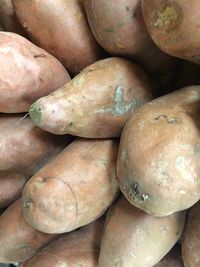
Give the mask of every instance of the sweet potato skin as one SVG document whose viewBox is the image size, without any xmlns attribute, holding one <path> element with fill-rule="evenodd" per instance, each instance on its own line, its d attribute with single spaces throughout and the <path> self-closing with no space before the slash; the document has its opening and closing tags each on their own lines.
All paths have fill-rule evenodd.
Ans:
<svg viewBox="0 0 200 267">
<path fill-rule="evenodd" d="M 134 60 L 142 65 L 149 71 L 151 75 L 159 77 L 173 68 L 175 61 L 155 46 L 148 33 L 142 16 L 141 4 L 141 0 L 122 0 L 118 1 L 112 0 L 109 1 L 105 0 L 85 0 L 84 3 L 89 23 L 92 31 L 96 39 L 101 46 L 112 55 L 119 56 L 124 56 Z"/>
<path fill-rule="evenodd" d="M 28 179 L 28 175 L 22 174 L 23 173 L 12 172 L 0 171 L 0 208 L 6 207 L 9 205 L 21 196 L 22 190 L 25 184 Z"/>
<path fill-rule="evenodd" d="M 188 212 L 187 220 L 183 235 L 182 242 L 182 254 L 184 265 L 186 267 L 198 267 L 200 263 L 200 202 L 199 202 L 191 208 Z"/>
<path fill-rule="evenodd" d="M 9 113 L 15 113 L 26 112 L 34 101 L 43 96 L 48 94 L 66 83 L 70 78 L 63 65 L 54 57 L 42 49 L 36 46 L 23 37 L 14 33 L 0 32 L 0 63 L 1 67 L 0 76 L 0 112 Z"/>
<path fill-rule="evenodd" d="M 200 139 L 199 128 L 199 112 L 200 90 L 200 86 L 190 86 L 154 100 L 146 104 L 130 117 L 126 124 L 122 133 L 118 157 L 117 172 L 118 180 L 122 191 L 128 200 L 134 205 L 155 216 L 166 216 L 175 212 L 189 208 L 199 200 L 200 196 L 199 183 L 199 169 L 198 164 L 200 155 L 199 144 Z"/>
<path fill-rule="evenodd" d="M 64 134 L 68 133 L 77 136 L 89 138 L 107 138 L 119 136 L 129 114 L 134 111 L 140 106 L 153 98 L 152 82 L 146 72 L 137 65 L 130 61 L 122 58 L 115 58 L 115 57 L 98 61 L 88 67 L 63 87 L 57 90 L 51 94 L 36 101 L 31 107 L 29 112 L 32 119 L 35 124 L 45 130 L 55 134 Z"/>
<path fill-rule="evenodd" d="M 26 260 L 33 256 L 36 251 L 41 248 L 51 240 L 52 240 L 57 236 L 45 234 L 38 231 L 33 228 L 28 224 L 26 222 L 23 217 L 21 206 L 21 199 L 19 199 L 6 209 L 0 217 L 0 262 L 5 263 L 18 262 Z"/>
<path fill-rule="evenodd" d="M 113 140 L 96 140 L 78 139 L 72 143 L 53 160 L 41 169 L 29 180 L 24 188 L 22 200 L 24 216 L 28 223 L 40 231 L 48 233 L 59 233 L 68 232 L 93 221 L 97 218 L 101 216 L 112 203 L 119 193 L 115 173 L 115 169 L 118 146 L 118 142 Z"/>
<path fill-rule="evenodd" d="M 130 267 L 134 266 L 141 267 L 151 267 L 158 263 L 171 249 L 179 238 L 183 230 L 185 218 L 185 212 L 176 213 L 167 217 L 158 218 L 150 215 L 132 206 L 124 197 L 120 197 L 114 206 L 110 209 L 105 226 L 104 233 L 102 237 L 98 267 L 111 267 L 115 266 L 126 267 Z"/>
<path fill-rule="evenodd" d="M 25 37 L 26 37 L 26 33 L 25 31 L 19 22 L 17 18 L 13 8 L 12 1 L 10 0 L 0 0 L 0 23 L 3 27 L 6 30 L 4 31 L 13 32 L 19 34 Z"/>
<path fill-rule="evenodd" d="M 88 225 L 83 227 L 79 230 L 66 234 L 55 240 L 50 243 L 37 253 L 29 260 L 21 264 L 19 267 L 36 267 L 40 266 L 51 267 L 59 267 L 62 261 L 63 266 L 68 266 L 73 267 L 77 266 L 84 267 L 84 266 L 91 267 L 97 267 L 100 245 L 101 238 L 105 219 L 101 218 Z"/>
<path fill-rule="evenodd" d="M 46 0 L 41 2 L 36 0 L 29 1 L 19 0 L 12 0 L 14 6 L 19 20 L 24 26 L 32 41 L 40 47 L 41 47 L 59 59 L 65 66 L 72 76 L 79 73 L 82 69 L 91 64 L 103 56 L 103 53 L 90 31 L 85 12 L 83 4 L 81 0 L 72 0 L 68 1 L 62 0 Z"/>
<path fill-rule="evenodd" d="M 67 146 L 70 141 L 70 137 L 68 136 L 59 137 L 48 133 L 41 130 L 34 125 L 28 117 L 24 118 L 21 114 L 10 115 L 0 114 L 0 138 L 1 142 L 0 159 L 0 171 L 11 171 L 22 172 L 31 176 L 45 164 L 50 158 L 54 156 L 63 149 Z"/>
<path fill-rule="evenodd" d="M 142 0 L 142 7 L 144 19 L 149 32 L 154 41 L 159 48 L 168 54 L 177 57 L 188 60 L 195 63 L 200 64 L 200 55 L 199 50 L 200 42 L 199 37 L 200 33 L 200 29 L 197 22 L 199 18 L 200 13 L 199 8 L 199 1 L 195 0 L 191 2 L 179 0 L 172 0 L 174 1 L 166 0 L 167 1 L 159 0 Z"/>
</svg>

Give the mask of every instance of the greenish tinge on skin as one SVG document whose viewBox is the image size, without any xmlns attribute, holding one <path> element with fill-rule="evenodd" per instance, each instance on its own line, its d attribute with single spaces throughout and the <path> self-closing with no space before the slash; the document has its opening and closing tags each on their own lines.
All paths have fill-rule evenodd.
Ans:
<svg viewBox="0 0 200 267">
<path fill-rule="evenodd" d="M 99 111 L 101 112 L 105 112 L 110 113 L 113 115 L 123 115 L 131 111 L 136 108 L 136 107 L 140 105 L 139 101 L 136 99 L 134 99 L 131 103 L 127 103 L 123 98 L 123 91 L 122 86 L 118 86 L 115 91 L 114 100 L 114 106 L 112 107 L 104 107 Z"/>
<path fill-rule="evenodd" d="M 34 124 L 39 125 L 41 124 L 42 113 L 42 109 L 40 105 L 37 103 L 33 103 L 35 104 L 32 104 L 29 110 L 29 114 Z"/>
<path fill-rule="evenodd" d="M 115 33 L 118 29 L 126 25 L 127 24 L 123 21 L 119 21 L 115 26 L 111 27 L 105 29 L 106 32 L 111 32 Z"/>
</svg>

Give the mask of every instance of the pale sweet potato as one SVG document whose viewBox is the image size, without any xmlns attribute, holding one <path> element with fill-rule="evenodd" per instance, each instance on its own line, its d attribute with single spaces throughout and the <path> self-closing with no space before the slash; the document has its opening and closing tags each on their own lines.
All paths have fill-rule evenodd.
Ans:
<svg viewBox="0 0 200 267">
<path fill-rule="evenodd" d="M 36 101 L 31 107 L 29 112 L 33 122 L 44 130 L 57 134 L 64 134 L 68 133 L 73 135 L 90 138 L 107 138 L 119 136 L 130 112 L 134 111 L 146 102 L 150 101 L 153 97 L 152 87 L 152 83 L 145 71 L 135 64 L 128 60 L 121 58 L 110 58 L 96 62 L 88 67 L 71 81 L 61 88 L 51 94 Z"/>
<path fill-rule="evenodd" d="M 200 202 L 199 202 L 191 208 L 188 212 L 188 215 L 186 224 L 185 229 L 183 234 L 182 245 L 182 253 L 184 265 L 186 267 L 199 267 L 200 265 Z"/>
<path fill-rule="evenodd" d="M 29 260 L 23 263 L 21 263 L 19 267 L 37 267 L 41 266 L 50 267 L 66 266 L 73 267 L 97 267 L 99 253 L 100 247 L 100 242 L 104 223 L 104 219 L 100 219 L 92 223 L 87 226 L 81 228 L 80 230 L 74 231 L 72 233 L 66 234 L 54 241 L 50 243 L 37 253 Z"/>
<path fill-rule="evenodd" d="M 36 46 L 26 39 L 18 34 L 5 32 L 0 32 L 0 96 L 0 112 L 9 113 L 13 113 L 26 112 L 34 101 L 43 96 L 48 94 L 66 83 L 70 78 L 63 65 L 54 57 L 42 49 Z"/>
<path fill-rule="evenodd" d="M 0 262 L 2 263 L 19 262 L 31 258 L 36 251 L 41 248 L 51 240 L 53 240 L 57 235 L 51 235 L 42 233 L 38 231 L 33 228 L 24 220 L 21 208 L 21 199 L 19 199 L 10 206 L 4 212 L 0 217 Z"/>
<path fill-rule="evenodd" d="M 9 205 L 21 196 L 22 190 L 25 184 L 28 179 L 28 175 L 22 174 L 23 173 L 0 171 L 0 208 L 5 207 L 6 207 Z"/>
<path fill-rule="evenodd" d="M 199 166 L 200 154 L 200 139 L 199 122 L 200 110 L 199 106 L 200 98 L 200 86 L 190 86 L 174 92 L 154 100 L 144 105 L 130 116 L 123 130 L 121 138 L 118 160 L 117 174 L 121 190 L 129 201 L 134 205 L 156 216 L 166 216 L 175 212 L 189 208 L 197 202 L 200 198 L 200 186 L 199 182 L 200 170 Z"/>
<path fill-rule="evenodd" d="M 110 210 L 109 210 L 101 243 L 98 267 L 134 267 L 151 267 L 158 263 L 170 250 L 175 244 L 179 238 L 183 230 L 185 218 L 185 212 L 181 212 L 165 217 L 160 218 L 154 217 L 134 207 L 122 196 Z"/>
<path fill-rule="evenodd" d="M 66 147 L 70 140 L 69 136 L 65 136 L 61 137 L 50 134 L 41 130 L 34 125 L 28 117 L 25 118 L 21 115 L 16 114 L 14 115 L 10 115 L 0 114 L 0 143 L 1 147 L 0 152 L 0 171 L 13 171 L 22 172 L 29 175 L 32 175 L 44 165 L 48 160 L 59 152 Z"/>
<path fill-rule="evenodd" d="M 24 215 L 27 222 L 37 229 L 47 233 L 59 233 L 68 232 L 93 221 L 97 218 L 101 216 L 116 198 L 119 192 L 115 172 L 116 159 L 118 150 L 118 142 L 113 140 L 97 140 L 77 139 L 72 143 L 54 159 L 36 173 L 27 183 L 24 188 L 22 198 Z"/>
<path fill-rule="evenodd" d="M 199 0 L 186 1 L 180 0 L 142 0 L 142 7 L 144 19 L 149 32 L 154 41 L 159 48 L 168 54 L 177 57 L 188 60 L 195 63 L 200 64 L 200 28 L 198 23 L 200 14 Z"/>
<path fill-rule="evenodd" d="M 65 66 L 72 75 L 79 73 L 82 69 L 91 64 L 103 56 L 103 53 L 90 31 L 85 12 L 82 0 L 48 0 L 42 1 L 34 0 L 30 1 L 18 0 L 12 0 L 15 9 L 18 17 L 28 34 L 30 38 L 33 42 L 47 51 L 59 59 Z"/>
<path fill-rule="evenodd" d="M 16 16 L 15 12 L 13 8 L 12 1 L 10 0 L 0 0 L 0 23 L 3 27 L 5 30 L 5 31 L 17 33 L 23 36 L 26 36 L 26 32 L 25 31 L 19 22 Z"/>
</svg>

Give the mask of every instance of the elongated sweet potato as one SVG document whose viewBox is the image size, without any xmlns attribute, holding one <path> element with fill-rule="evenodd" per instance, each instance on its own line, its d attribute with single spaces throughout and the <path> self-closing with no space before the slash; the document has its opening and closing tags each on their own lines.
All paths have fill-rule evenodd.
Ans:
<svg viewBox="0 0 200 267">
<path fill-rule="evenodd" d="M 122 133 L 118 159 L 118 180 L 122 191 L 128 200 L 134 205 L 156 216 L 166 216 L 175 212 L 189 208 L 197 202 L 200 198 L 200 188 L 199 181 L 200 171 L 199 167 L 200 153 L 200 139 L 199 122 L 200 110 L 199 106 L 200 98 L 200 86 L 189 86 L 154 100 L 144 105 L 130 117 L 126 124 Z"/>
<path fill-rule="evenodd" d="M 1 65 L 0 74 L 0 112 L 9 113 L 27 112 L 31 104 L 39 98 L 48 94 L 66 83 L 70 78 L 63 65 L 55 58 L 44 50 L 39 48 L 23 37 L 14 33 L 0 32 L 0 67 Z"/>
<path fill-rule="evenodd" d="M 21 196 L 22 190 L 28 178 L 28 176 L 21 173 L 13 172 L 0 171 L 0 208 L 5 207 L 9 205 Z"/>
<path fill-rule="evenodd" d="M 0 171 L 13 171 L 22 172 L 29 175 L 32 175 L 38 170 L 52 157 L 62 150 L 70 142 L 70 138 L 66 136 L 61 137 L 50 134 L 41 130 L 34 125 L 28 117 L 25 118 L 21 115 L 10 115 L 0 114 L 0 143 L 1 147 L 0 152 Z"/>
<path fill-rule="evenodd" d="M 176 213 L 167 217 L 160 218 L 154 217 L 134 207 L 122 196 L 111 209 L 108 215 L 101 244 L 98 267 L 111 267 L 115 266 L 126 267 L 152 267 L 162 259 L 171 249 L 179 238 L 183 230 L 185 218 L 185 212 Z"/>
<path fill-rule="evenodd" d="M 180 0 L 142 0 L 142 7 L 144 19 L 149 32 L 154 41 L 159 48 L 168 54 L 177 57 L 181 58 L 200 64 L 200 28 L 198 22 L 200 14 L 199 4 L 199 0 L 186 1 Z"/>
<path fill-rule="evenodd" d="M 184 264 L 185 267 L 199 267 L 200 265 L 200 202 L 199 202 L 195 205 L 189 210 L 186 224 L 185 229 L 183 234 L 182 245 L 182 253 Z"/>
<path fill-rule="evenodd" d="M 22 200 L 23 202 L 23 210 L 25 218 L 32 226 L 41 231 L 48 233 L 59 233 L 68 232 L 93 221 L 97 218 L 101 216 L 112 203 L 118 195 L 118 187 L 115 174 L 115 167 L 118 148 L 118 141 L 110 140 L 96 140 L 78 139 L 72 143 L 53 160 L 45 166 L 30 179 L 24 188 Z"/>
<path fill-rule="evenodd" d="M 130 112 L 134 111 L 143 104 L 153 98 L 152 91 L 152 84 L 150 79 L 146 73 L 137 65 L 125 59 L 119 58 L 109 58 L 97 62 L 88 67 L 71 81 L 64 86 L 48 96 L 41 98 L 32 105 L 29 112 L 33 122 L 44 130 L 57 134 L 64 134 L 68 133 L 82 137 L 95 138 L 106 138 L 119 136 Z"/>
<path fill-rule="evenodd" d="M 177 246 L 175 246 L 159 263 L 154 266 L 157 267 L 184 267 L 182 259 L 181 254 L 180 248 Z"/>
<path fill-rule="evenodd" d="M 18 262 L 23 261 L 32 257 L 35 252 L 49 242 L 49 241 L 54 239 L 57 235 L 51 235 L 42 233 L 38 231 L 33 228 L 24 220 L 21 208 L 21 199 L 19 199 L 6 209 L 4 213 L 0 217 L 0 262 L 3 263 Z"/>
<path fill-rule="evenodd" d="M 103 56 L 102 51 L 90 31 L 85 12 L 83 4 L 83 1 L 79 0 L 48 0 L 42 1 L 34 0 L 30 1 L 18 0 L 12 0 L 14 6 L 18 17 L 33 42 L 55 56 L 62 62 L 72 75 L 79 73 L 82 69 L 91 64 Z"/>
<path fill-rule="evenodd" d="M 84 3 L 91 29 L 96 39 L 101 46 L 112 55 L 125 56 L 135 60 L 141 64 L 155 77 L 159 78 L 174 69 L 175 64 L 175 60 L 162 52 L 160 49 L 155 46 L 148 33 L 142 16 L 141 4 L 141 0 L 122 0 L 118 1 L 114 0 L 85 0 Z"/>
<path fill-rule="evenodd" d="M 98 257 L 99 256 L 100 244 L 104 222 L 104 219 L 100 219 L 92 223 L 87 226 L 81 228 L 81 229 L 65 235 L 50 243 L 43 249 L 37 253 L 29 260 L 27 262 L 21 263 L 19 267 L 37 267 L 41 266 L 50 267 L 64 266 L 75 267 L 97 267 Z"/>
<path fill-rule="evenodd" d="M 26 32 L 25 31 L 19 22 L 16 16 L 15 12 L 13 8 L 12 1 L 10 0 L 0 0 L 0 23 L 3 27 L 5 30 L 5 31 L 17 33 L 23 36 L 26 36 Z"/>
</svg>

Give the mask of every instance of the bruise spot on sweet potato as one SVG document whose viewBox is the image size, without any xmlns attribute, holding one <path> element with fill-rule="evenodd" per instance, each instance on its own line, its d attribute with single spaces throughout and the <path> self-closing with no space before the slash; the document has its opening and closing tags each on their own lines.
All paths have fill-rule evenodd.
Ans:
<svg viewBox="0 0 200 267">
<path fill-rule="evenodd" d="M 172 29 L 179 23 L 181 18 L 181 14 L 180 10 L 177 5 L 173 4 L 168 2 L 161 5 L 160 5 L 158 9 L 152 11 L 149 16 L 150 16 L 150 21 L 151 25 L 157 28 L 161 28 Z"/>
<path fill-rule="evenodd" d="M 122 86 L 117 86 L 116 91 L 115 89 L 114 100 L 114 106 L 110 107 L 103 107 L 98 111 L 96 112 L 104 112 L 109 113 L 113 115 L 123 115 L 130 112 L 131 111 L 137 108 L 141 105 L 141 103 L 140 99 L 136 99 L 136 98 L 132 100 L 133 101 L 129 103 L 125 101 L 124 102 L 123 95 L 123 91 Z"/>
<path fill-rule="evenodd" d="M 177 124 L 178 122 L 179 121 L 175 118 L 168 118 L 168 116 L 164 114 L 162 114 L 154 118 L 154 120 L 158 120 L 157 121 L 161 119 L 165 119 L 167 123 L 172 124 Z"/>
<path fill-rule="evenodd" d="M 144 202 L 149 199 L 149 195 L 145 193 L 142 193 L 139 187 L 138 183 L 134 183 L 132 187 L 131 186 L 131 190 L 130 188 L 128 192 L 129 197 L 135 201 L 142 202 Z"/>
<path fill-rule="evenodd" d="M 23 207 L 26 209 L 28 209 L 32 206 L 34 202 L 31 198 L 27 198 L 23 203 Z"/>
</svg>

